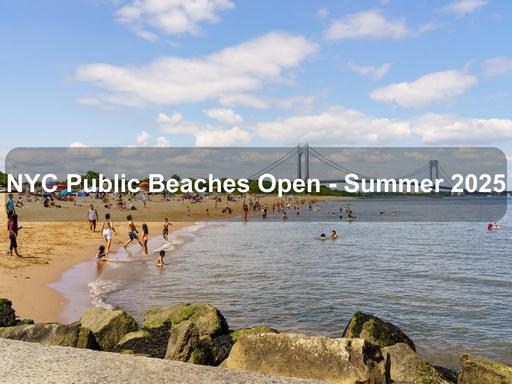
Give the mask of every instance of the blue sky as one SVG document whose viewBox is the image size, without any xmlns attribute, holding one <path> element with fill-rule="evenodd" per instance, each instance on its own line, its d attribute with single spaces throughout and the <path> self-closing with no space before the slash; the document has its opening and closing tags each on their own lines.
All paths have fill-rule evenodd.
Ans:
<svg viewBox="0 0 512 384">
<path fill-rule="evenodd" d="M 498 146 L 512 157 L 512 44 L 512 2 L 504 0 L 365 1 L 353 0 L 320 1 L 162 0 L 81 0 L 7 1 L 0 1 L 0 85 L 3 154 L 15 146 L 58 146 L 81 145 L 95 146 L 240 145 L 295 145 L 301 141 L 316 145 L 481 145 Z"/>
</svg>

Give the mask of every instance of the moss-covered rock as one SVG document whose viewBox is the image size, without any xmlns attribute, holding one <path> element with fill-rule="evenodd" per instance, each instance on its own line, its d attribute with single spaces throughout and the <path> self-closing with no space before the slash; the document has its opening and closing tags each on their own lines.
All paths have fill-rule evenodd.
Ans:
<svg viewBox="0 0 512 384">
<path fill-rule="evenodd" d="M 126 334 L 119 342 L 116 347 L 116 351 L 124 353 L 128 353 L 157 358 L 164 358 L 166 353 L 169 336 L 169 328 L 164 331 L 160 328 L 152 329 L 146 329 L 144 328 L 138 331 Z"/>
<path fill-rule="evenodd" d="M 194 303 L 190 304 L 177 304 L 166 307 L 158 308 L 150 310 L 145 313 L 143 325 L 144 329 L 154 329 L 179 324 L 185 321 L 189 321 L 195 325 L 201 335 L 213 337 L 228 332 L 228 326 L 224 317 L 214 306 L 204 303 Z"/>
<path fill-rule="evenodd" d="M 0 327 L 8 327 L 16 325 L 16 317 L 14 309 L 12 307 L 12 302 L 9 300 L 4 298 L 0 298 Z"/>
<path fill-rule="evenodd" d="M 171 329 L 167 351 L 165 357 L 167 359 L 205 365 L 213 365 L 212 352 L 212 341 L 209 335 L 202 335 L 198 327 L 190 320 L 186 320 L 174 326 Z"/>
<path fill-rule="evenodd" d="M 461 384 L 512 384 L 512 367 L 487 359 L 464 354 L 461 358 L 461 370 L 458 383 Z"/>
<path fill-rule="evenodd" d="M 402 382 L 416 384 L 447 384 L 456 383 L 456 379 L 453 381 L 453 375 L 448 375 L 450 372 L 446 370 L 441 371 L 427 362 L 421 359 L 409 345 L 404 343 L 399 343 L 392 346 L 382 348 L 382 354 L 388 361 L 390 369 L 390 377 L 395 382 Z"/>
<path fill-rule="evenodd" d="M 3 332 L 0 333 L 0 337 L 3 338 L 22 341 L 39 343 L 47 345 L 56 345 L 61 346 L 76 347 L 79 339 L 80 325 L 77 323 L 67 325 L 63 325 L 55 323 L 51 323 L 47 324 L 43 324 L 23 325 L 11 327 Z"/>
<path fill-rule="evenodd" d="M 408 344 L 415 352 L 415 346 L 412 340 L 398 327 L 375 316 L 358 311 L 353 316 L 343 333 L 342 338 L 362 338 L 383 347 L 391 346 L 398 343 L 403 343 Z"/>
<path fill-rule="evenodd" d="M 80 320 L 81 326 L 92 331 L 99 346 L 103 350 L 108 351 L 112 351 L 116 350 L 118 342 L 128 333 L 136 331 L 138 329 L 135 319 L 122 310 L 109 310 L 97 307 L 93 307 L 86 311 Z"/>
</svg>

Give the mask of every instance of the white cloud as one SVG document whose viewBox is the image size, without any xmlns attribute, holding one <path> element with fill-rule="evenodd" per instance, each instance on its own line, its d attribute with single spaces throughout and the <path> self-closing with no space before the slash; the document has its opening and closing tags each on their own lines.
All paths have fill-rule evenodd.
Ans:
<svg viewBox="0 0 512 384">
<path fill-rule="evenodd" d="M 144 131 L 141 132 L 141 133 L 136 136 L 136 141 L 137 145 L 141 145 L 143 146 L 147 145 L 151 136 L 148 132 Z"/>
<path fill-rule="evenodd" d="M 359 66 L 352 63 L 348 63 L 347 66 L 353 71 L 360 74 L 369 76 L 376 80 L 381 78 L 386 75 L 392 65 L 388 63 L 383 64 L 379 66 Z"/>
<path fill-rule="evenodd" d="M 330 14 L 329 10 L 325 7 L 321 7 L 323 8 L 318 9 L 316 13 L 317 17 L 324 18 L 328 17 Z"/>
<path fill-rule="evenodd" d="M 477 9 L 484 6 L 489 2 L 486 0 L 457 0 L 448 4 L 444 9 L 446 12 L 454 14 L 458 16 L 463 16 L 469 14 L 473 12 Z"/>
<path fill-rule="evenodd" d="M 219 100 L 224 106 L 229 102 L 235 104 L 254 103 L 258 100 L 254 93 L 268 83 L 281 81 L 285 71 L 297 66 L 317 49 L 317 45 L 301 36 L 290 35 L 286 33 L 273 32 L 254 39 L 216 52 L 209 55 L 195 58 L 164 57 L 143 66 L 118 66 L 100 63 L 81 65 L 76 72 L 76 79 L 92 83 L 108 92 L 95 96 L 104 103 L 122 105 L 129 105 L 194 103 L 209 100 Z"/>
<path fill-rule="evenodd" d="M 233 127 L 233 128 L 225 130 L 207 130 L 201 131 L 196 134 L 196 138 L 195 142 L 196 146 L 207 146 L 205 147 L 214 146 L 241 146 L 245 145 L 249 143 L 251 139 L 250 133 L 237 127 Z"/>
<path fill-rule="evenodd" d="M 76 141 L 77 142 L 73 142 L 68 146 L 71 148 L 82 148 L 89 147 L 89 146 L 80 142 Z"/>
<path fill-rule="evenodd" d="M 230 125 L 235 125 L 240 123 L 244 120 L 241 116 L 231 109 L 211 108 L 213 109 L 209 109 L 202 111 L 211 118 L 218 121 L 223 124 Z"/>
<path fill-rule="evenodd" d="M 156 146 L 159 147 L 170 147 L 170 143 L 168 139 L 162 136 L 156 138 Z"/>
<path fill-rule="evenodd" d="M 157 123 L 160 127 L 160 131 L 165 133 L 180 134 L 192 134 L 200 130 L 205 128 L 205 125 L 197 122 L 189 121 L 184 120 L 182 114 L 178 112 L 175 112 L 170 115 L 164 113 L 160 113 L 157 119 Z"/>
<path fill-rule="evenodd" d="M 234 2 L 228 0 L 134 0 L 118 9 L 115 16 L 119 21 L 130 26 L 133 32 L 142 38 L 152 41 L 159 39 L 157 35 L 148 29 L 159 32 L 166 35 L 174 35 L 186 33 L 197 34 L 199 31 L 199 24 L 203 22 L 212 23 L 217 23 L 219 20 L 218 12 L 235 8 Z"/>
<path fill-rule="evenodd" d="M 432 73 L 425 75 L 411 82 L 395 83 L 375 90 L 370 93 L 370 98 L 377 101 L 399 105 L 403 107 L 423 107 L 435 102 L 444 101 L 448 101 L 461 94 L 467 89 L 478 83 L 476 77 L 459 70 L 449 70 L 445 71 Z"/>
<path fill-rule="evenodd" d="M 335 107 L 316 114 L 305 114 L 272 121 L 266 121 L 258 123 L 255 130 L 256 134 L 268 141 L 281 144 L 295 144 L 299 142 L 308 142 L 312 144 L 333 145 L 368 144 L 383 144 L 399 139 L 404 139 L 411 136 L 409 123 L 385 118 L 376 118 L 357 111 L 341 107 Z"/>
<path fill-rule="evenodd" d="M 391 20 L 386 18 L 383 13 L 377 10 L 367 10 L 356 13 L 349 14 L 339 19 L 333 21 L 324 34 L 325 39 L 330 41 L 354 39 L 373 39 L 386 38 L 399 39 L 415 35 L 421 31 L 414 31 L 407 26 L 404 19 Z"/>
<path fill-rule="evenodd" d="M 512 74 L 512 58 L 506 57 L 496 57 L 485 61 L 483 64 L 485 76 L 496 76 L 501 75 Z"/>
<path fill-rule="evenodd" d="M 427 114 L 412 120 L 413 130 L 421 139 L 422 143 L 427 144 L 463 144 L 484 145 L 512 140 L 512 120 L 493 118 L 489 119 L 467 118 L 454 115 Z"/>
</svg>

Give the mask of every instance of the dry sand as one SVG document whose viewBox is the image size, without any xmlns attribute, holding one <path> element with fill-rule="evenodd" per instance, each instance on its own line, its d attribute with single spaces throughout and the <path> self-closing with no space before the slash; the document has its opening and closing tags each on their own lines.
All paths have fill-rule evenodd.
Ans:
<svg viewBox="0 0 512 384">
<path fill-rule="evenodd" d="M 21 318 L 30 318 L 38 322 L 52 322 L 61 320 L 60 314 L 66 302 L 58 292 L 50 288 L 48 284 L 58 281 L 62 273 L 78 263 L 94 258 L 98 247 L 103 241 L 100 233 L 101 221 L 98 225 L 96 232 L 91 232 L 87 220 L 87 208 L 91 200 L 83 198 L 80 202 L 81 206 L 59 202 L 64 208 L 44 208 L 41 202 L 29 203 L 30 207 L 16 208 L 21 228 L 18 238 L 19 251 L 23 258 L 8 257 L 8 238 L 7 231 L 2 231 L 0 242 L 2 249 L 0 256 L 0 297 L 8 298 L 12 301 L 17 314 Z M 108 212 L 112 213 L 117 234 L 114 238 L 112 251 L 128 238 L 125 216 L 131 212 L 138 227 L 147 221 L 151 236 L 160 236 L 164 216 L 169 217 L 173 225 L 171 232 L 201 220 L 221 219 L 242 215 L 242 201 L 230 203 L 233 213 L 228 215 L 222 213 L 222 208 L 226 205 L 225 196 L 216 209 L 214 200 L 206 199 L 202 203 L 194 204 L 183 202 L 175 197 L 169 201 L 164 202 L 156 196 L 145 209 L 140 201 L 135 203 L 137 210 L 133 211 L 101 208 L 102 204 L 95 202 L 100 219 Z M 5 201 L 2 195 L 1 200 L 0 227 L 6 228 Z M 34 219 L 47 216 L 50 209 L 53 217 L 59 217 L 60 222 L 39 222 Z M 268 196 L 259 201 L 271 205 L 276 200 L 276 196 Z M 82 217 L 84 221 L 78 222 L 69 220 Z M 189 216 L 187 210 L 188 205 L 191 211 Z M 208 207 L 209 215 L 205 212 Z"/>
</svg>

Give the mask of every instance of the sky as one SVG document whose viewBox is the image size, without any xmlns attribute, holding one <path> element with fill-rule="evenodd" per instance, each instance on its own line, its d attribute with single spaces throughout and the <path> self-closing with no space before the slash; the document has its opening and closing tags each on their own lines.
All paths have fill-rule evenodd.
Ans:
<svg viewBox="0 0 512 384">
<path fill-rule="evenodd" d="M 12 148 L 22 146 L 285 146 L 306 143 L 315 146 L 497 146 L 512 160 L 512 2 L 507 0 L 317 0 L 313 1 L 185 0 L 0 0 L 0 120 L 3 124 L 0 157 Z"/>
</svg>

